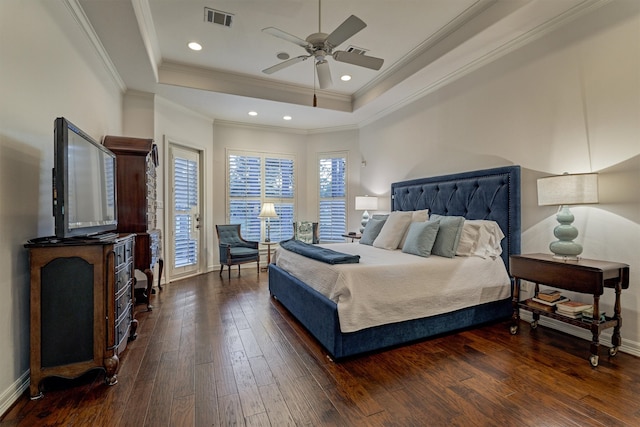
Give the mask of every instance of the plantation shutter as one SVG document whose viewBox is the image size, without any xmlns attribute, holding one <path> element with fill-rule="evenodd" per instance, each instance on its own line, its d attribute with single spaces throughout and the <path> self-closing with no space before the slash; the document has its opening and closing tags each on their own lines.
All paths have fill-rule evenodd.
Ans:
<svg viewBox="0 0 640 427">
<path fill-rule="evenodd" d="M 346 230 L 346 155 L 324 155 L 319 160 L 319 233 L 321 242 L 329 242 L 344 241 L 343 235 Z"/>
<path fill-rule="evenodd" d="M 248 240 L 256 241 L 260 240 L 260 220 L 258 217 L 261 207 L 261 190 L 262 186 L 261 167 L 261 158 L 258 156 L 244 156 L 232 154 L 228 156 L 229 184 L 229 212 L 230 224 L 241 224 L 241 235 Z"/>
<path fill-rule="evenodd" d="M 265 231 L 261 232 L 261 226 L 269 220 L 271 241 L 277 242 L 292 237 L 293 233 L 292 225 L 295 212 L 295 166 L 294 159 L 285 155 L 278 155 L 259 153 L 245 153 L 233 152 L 228 154 L 229 194 L 228 202 L 230 223 L 241 224 L 241 232 L 244 238 L 248 240 L 259 241 L 266 237 Z M 274 203 L 278 218 L 262 220 L 258 217 L 264 202 Z"/>
<path fill-rule="evenodd" d="M 280 241 L 292 237 L 293 233 L 294 203 L 294 163 L 292 159 L 268 157 L 265 160 L 265 187 L 264 202 L 273 202 L 279 218 L 275 219 L 270 219 L 271 235 L 272 241 Z"/>
<path fill-rule="evenodd" d="M 197 164 L 195 161 L 177 157 L 174 157 L 174 168 L 175 228 L 175 250 L 174 267 L 177 268 L 192 265 L 197 261 L 197 239 L 192 238 L 191 231 L 195 225 L 192 220 L 193 217 L 191 209 L 198 205 L 197 182 Z"/>
</svg>

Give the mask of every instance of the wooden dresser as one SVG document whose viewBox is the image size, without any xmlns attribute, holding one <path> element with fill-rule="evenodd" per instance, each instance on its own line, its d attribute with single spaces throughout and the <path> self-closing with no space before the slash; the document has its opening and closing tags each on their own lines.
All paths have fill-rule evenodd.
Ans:
<svg viewBox="0 0 640 427">
<path fill-rule="evenodd" d="M 158 150 L 152 139 L 137 138 L 116 136 L 105 136 L 103 144 L 117 156 L 117 199 L 118 233 L 136 233 L 136 245 L 135 268 L 143 272 L 147 278 L 147 288 L 141 293 L 136 292 L 136 303 L 147 303 L 148 310 L 152 309 L 151 301 L 154 279 L 154 267 L 158 263 L 158 288 L 162 290 L 161 279 L 163 268 L 163 259 L 161 253 L 161 232 L 157 227 L 157 210 L 156 169 L 158 165 Z"/>
<path fill-rule="evenodd" d="M 127 341 L 135 339 L 137 322 L 134 318 L 133 300 L 134 284 L 134 253 L 135 239 L 133 234 L 121 235 L 104 240 L 94 239 L 76 239 L 60 240 L 53 238 L 36 239 L 25 246 L 29 249 L 30 261 L 30 399 L 41 399 L 41 381 L 46 377 L 76 378 L 92 369 L 103 368 L 106 372 L 105 382 L 109 385 L 116 385 L 120 354 L 126 347 Z"/>
</svg>

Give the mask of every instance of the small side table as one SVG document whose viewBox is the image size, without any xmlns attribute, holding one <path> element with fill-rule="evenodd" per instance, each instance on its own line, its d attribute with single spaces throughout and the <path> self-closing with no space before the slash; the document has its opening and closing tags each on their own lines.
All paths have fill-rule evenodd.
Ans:
<svg viewBox="0 0 640 427">
<path fill-rule="evenodd" d="M 267 247 L 267 266 L 260 269 L 265 272 L 268 268 L 268 266 L 271 262 L 271 246 L 277 245 L 278 243 L 279 242 L 268 241 L 270 242 L 264 241 L 260 242 L 261 245 L 266 245 Z"/>
<path fill-rule="evenodd" d="M 358 240 L 362 238 L 361 234 L 342 234 L 341 236 L 345 238 L 351 239 L 352 244 L 355 241 L 353 240 Z"/>
<path fill-rule="evenodd" d="M 608 328 L 614 328 L 611 340 L 612 346 L 609 350 L 609 356 L 615 356 L 621 343 L 620 329 L 622 324 L 621 306 L 620 299 L 622 290 L 629 288 L 629 265 L 621 263 L 586 259 L 581 259 L 574 261 L 556 259 L 547 254 L 529 254 L 525 255 L 511 255 L 510 260 L 510 271 L 515 280 L 513 295 L 513 312 L 510 332 L 515 335 L 518 331 L 519 321 L 519 310 L 523 309 L 533 312 L 532 328 L 536 328 L 540 316 L 549 317 L 591 331 L 592 337 L 590 348 L 591 354 L 589 360 L 593 367 L 598 365 L 599 336 L 601 331 Z M 585 322 L 579 319 L 573 319 L 551 312 L 547 312 L 530 306 L 519 300 L 521 279 L 535 283 L 535 293 L 537 293 L 541 284 L 564 290 L 591 295 L 593 299 L 593 321 Z M 600 319 L 599 300 L 605 288 L 612 288 L 615 292 L 614 314 L 603 320 Z"/>
</svg>

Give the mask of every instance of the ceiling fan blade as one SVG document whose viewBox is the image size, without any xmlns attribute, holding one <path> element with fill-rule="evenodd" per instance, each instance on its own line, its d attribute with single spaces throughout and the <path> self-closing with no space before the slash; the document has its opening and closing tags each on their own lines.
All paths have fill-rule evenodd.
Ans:
<svg viewBox="0 0 640 427">
<path fill-rule="evenodd" d="M 336 61 L 343 62 L 372 69 L 375 70 L 379 70 L 382 66 L 384 62 L 383 59 L 365 55 L 351 52 L 343 51 L 335 51 L 332 56 Z"/>
<path fill-rule="evenodd" d="M 337 47 L 345 41 L 357 33 L 367 26 L 362 20 L 354 15 L 351 15 L 330 34 L 328 36 L 325 42 L 327 44 L 331 47 Z"/>
<path fill-rule="evenodd" d="M 316 63 L 316 67 L 320 89 L 324 89 L 332 85 L 332 81 L 331 74 L 328 62 L 325 60 L 321 60 Z"/>
<path fill-rule="evenodd" d="M 310 55 L 302 55 L 285 61 L 265 69 L 261 71 L 266 74 L 271 74 L 275 72 L 295 64 L 303 61 L 310 57 Z"/>
<path fill-rule="evenodd" d="M 298 37 L 290 34 L 279 29 L 274 27 L 269 27 L 262 29 L 262 32 L 269 34 L 276 37 L 290 42 L 300 46 L 306 49 L 313 46 L 308 42 Z"/>
</svg>

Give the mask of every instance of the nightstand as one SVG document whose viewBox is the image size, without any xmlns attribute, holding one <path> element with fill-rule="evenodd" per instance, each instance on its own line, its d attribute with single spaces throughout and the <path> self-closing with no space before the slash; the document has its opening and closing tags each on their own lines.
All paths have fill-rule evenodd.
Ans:
<svg viewBox="0 0 640 427">
<path fill-rule="evenodd" d="M 536 328 L 540 316 L 544 316 L 591 331 L 593 337 L 590 347 L 591 354 L 589 360 L 592 366 L 598 366 L 599 335 L 603 329 L 614 328 L 611 340 L 613 345 L 609 350 L 609 356 L 615 356 L 621 343 L 620 329 L 622 324 L 620 298 L 622 289 L 627 289 L 629 285 L 629 265 L 621 263 L 586 259 L 572 260 L 555 259 L 552 255 L 542 254 L 528 254 L 510 256 L 510 271 L 515 280 L 513 295 L 513 312 L 510 332 L 515 335 L 518 331 L 519 319 L 519 310 L 524 309 L 533 313 L 532 328 Z M 532 307 L 519 300 L 521 280 L 527 280 L 535 283 L 535 293 L 537 294 L 540 284 L 563 290 L 593 295 L 593 319 L 590 323 L 579 319 L 575 319 Z M 605 288 L 611 288 L 615 290 L 614 316 L 601 319 L 599 309 L 599 299 Z"/>
</svg>

